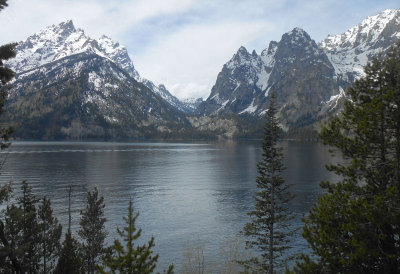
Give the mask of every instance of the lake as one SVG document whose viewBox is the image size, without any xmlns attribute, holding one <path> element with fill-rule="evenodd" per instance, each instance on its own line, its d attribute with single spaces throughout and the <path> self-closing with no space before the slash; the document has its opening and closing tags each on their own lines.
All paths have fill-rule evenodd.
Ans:
<svg viewBox="0 0 400 274">
<path fill-rule="evenodd" d="M 18 193 L 22 180 L 27 180 L 36 195 L 40 197 L 44 195 L 51 199 L 54 213 L 66 229 L 68 211 L 68 187 L 73 186 L 72 205 L 73 231 L 77 230 L 79 222 L 79 211 L 85 204 L 86 193 L 96 187 L 105 198 L 106 208 L 105 212 L 107 220 L 106 227 L 109 232 L 108 243 L 111 243 L 116 235 L 116 227 L 124 225 L 122 217 L 127 215 L 129 200 L 133 201 L 134 209 L 140 213 L 136 226 L 143 229 L 141 240 L 148 241 L 151 236 L 155 236 L 155 252 L 160 253 L 159 264 L 161 269 L 173 262 L 179 271 L 185 247 L 199 240 L 204 246 L 205 260 L 218 260 L 218 250 L 223 243 L 232 240 L 240 231 L 248 220 L 247 212 L 251 210 L 254 204 L 253 195 L 256 190 L 257 163 L 260 159 L 261 153 L 260 142 L 248 142 L 204 143 L 138 143 L 78 142 L 14 142 L 11 147 L 1 154 L 6 159 L 0 178 L 2 183 L 12 181 Z M 321 192 L 318 184 L 323 180 L 337 180 L 336 176 L 326 171 L 325 165 L 333 160 L 326 147 L 319 143 L 286 141 L 281 143 L 284 149 L 286 170 L 284 175 L 287 182 L 293 185 L 291 189 L 296 196 L 290 206 L 299 215 L 293 225 L 301 227 L 301 214 L 306 213 Z M 305 246 L 299 232 L 294 244 L 296 251 L 301 251 Z"/>
</svg>

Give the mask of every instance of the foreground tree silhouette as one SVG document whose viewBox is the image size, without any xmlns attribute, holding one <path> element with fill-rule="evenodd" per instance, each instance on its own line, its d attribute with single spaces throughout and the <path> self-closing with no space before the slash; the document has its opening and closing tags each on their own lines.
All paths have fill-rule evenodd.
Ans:
<svg viewBox="0 0 400 274">
<path fill-rule="evenodd" d="M 17 44 L 13 43 L 14 44 L 9 44 L 0 46 L 0 114 L 4 113 L 4 107 L 10 86 L 8 84 L 15 74 L 11 69 L 4 65 L 4 61 L 8 60 L 16 56 L 15 49 Z M 10 261 L 14 271 L 21 271 L 20 263 L 17 259 L 14 251 L 11 247 L 12 245 L 9 241 L 6 236 L 4 220 L 0 220 L 0 265 L 5 265 L 6 261 Z M 2 150 L 9 146 L 10 143 L 8 141 L 10 137 L 12 130 L 10 127 L 0 127 L 0 150 Z M 6 184 L 8 185 L 0 186 L 0 205 L 2 205 L 4 201 L 8 199 L 12 190 L 10 184 Z M 7 6 L 7 0 L 0 0 L 0 11 Z M 3 166 L 4 160 L 0 162 L 0 170 Z"/>
<path fill-rule="evenodd" d="M 289 191 L 289 185 L 285 183 L 281 173 L 284 171 L 282 150 L 278 145 L 280 129 L 276 116 L 275 97 L 273 92 L 270 97 L 269 107 L 266 117 L 266 122 L 264 128 L 265 133 L 262 145 L 262 160 L 258 163 L 257 167 L 259 175 L 256 180 L 258 191 L 255 197 L 255 209 L 247 214 L 251 217 L 251 222 L 246 224 L 244 228 L 244 234 L 250 238 L 247 242 L 248 247 L 255 247 L 261 252 L 261 261 L 257 258 L 248 261 L 242 262 L 246 268 L 251 268 L 254 263 L 260 272 L 273 273 L 275 269 L 283 266 L 283 256 L 284 251 L 290 248 L 289 243 L 290 237 L 295 231 L 289 227 L 289 221 L 294 218 L 294 214 L 289 210 L 288 205 L 289 201 L 294 197 Z"/>
<path fill-rule="evenodd" d="M 345 109 L 342 115 L 333 119 L 322 131 L 321 137 L 324 142 L 340 151 L 346 161 L 328 166 L 328 170 L 340 175 L 342 179 L 335 183 L 325 182 L 321 184 L 327 193 L 320 197 L 304 220 L 303 235 L 310 245 L 312 252 L 312 256 L 304 255 L 294 270 L 305 273 L 367 273 L 400 273 L 400 267 L 400 74 L 400 47 L 395 45 L 387 54 L 386 59 L 381 56 L 372 60 L 365 68 L 365 77 L 355 82 L 354 86 L 348 90 L 349 99 L 345 105 Z"/>
<path fill-rule="evenodd" d="M 4 254 L 4 260 L 2 265 L 7 269 L 18 272 L 27 272 L 31 271 L 35 272 L 39 271 L 39 256 L 38 252 L 39 248 L 39 228 L 37 218 L 36 204 L 38 200 L 36 198 L 32 193 L 32 190 L 24 180 L 21 187 L 21 196 L 17 198 L 17 202 L 7 206 L 4 212 L 4 222 L 5 224 L 1 233 L 2 242 L 5 243 L 4 248 L 0 249 L 2 255 Z"/>
<path fill-rule="evenodd" d="M 143 245 L 135 245 L 135 241 L 141 236 L 141 229 L 137 230 L 135 224 L 136 220 L 139 215 L 138 213 L 134 214 L 133 211 L 132 201 L 129 201 L 128 216 L 124 218 L 126 225 L 121 231 L 118 227 L 117 230 L 118 233 L 126 245 L 124 247 L 119 240 L 115 240 L 113 246 L 111 246 L 111 253 L 103 257 L 103 265 L 113 273 L 141 274 L 152 273 L 155 269 L 158 258 L 158 254 L 154 255 L 152 249 L 154 246 L 154 240 L 153 236 L 148 243 Z M 110 273 L 104 267 L 100 267 L 99 269 L 101 273 Z M 173 266 L 171 265 L 166 273 L 173 273 Z"/>
<path fill-rule="evenodd" d="M 44 197 L 41 204 L 39 206 L 38 213 L 38 217 L 40 232 L 40 243 L 41 265 L 41 271 L 44 273 L 51 273 L 54 271 L 58 256 L 61 248 L 60 241 L 61 236 L 62 232 L 62 226 L 58 222 L 57 218 L 53 216 L 53 212 L 50 200 Z"/>
<path fill-rule="evenodd" d="M 40 256 L 39 252 L 40 246 L 39 244 L 40 240 L 40 229 L 37 218 L 37 211 L 36 207 L 39 200 L 32 192 L 32 188 L 28 186 L 27 182 L 23 181 L 21 188 L 22 192 L 22 196 L 17 199 L 22 214 L 19 225 L 21 230 L 22 234 L 19 238 L 19 243 L 18 247 L 21 251 L 22 257 L 20 261 L 24 272 L 35 272 L 39 270 L 39 264 Z"/>
<path fill-rule="evenodd" d="M 68 229 L 66 233 L 62 248 L 60 253 L 59 258 L 55 272 L 57 274 L 70 274 L 81 273 L 82 267 L 82 261 L 79 252 L 79 244 L 76 240 L 72 235 L 71 230 L 71 195 L 72 189 L 70 186 L 69 191 L 69 206 L 68 210 L 69 214 L 69 218 Z"/>
<path fill-rule="evenodd" d="M 101 256 L 105 254 L 104 242 L 107 235 L 105 228 L 106 219 L 104 216 L 104 209 L 105 205 L 103 196 L 99 197 L 97 188 L 95 188 L 93 192 L 87 192 L 87 199 L 86 208 L 81 211 L 80 229 L 77 234 L 83 239 L 82 246 L 84 265 L 88 273 L 95 273 L 97 264 L 99 263 Z"/>
<path fill-rule="evenodd" d="M 4 106 L 7 98 L 8 92 L 11 86 L 7 83 L 14 77 L 15 73 L 4 64 L 4 61 L 8 60 L 16 56 L 15 47 L 17 46 L 16 42 L 0 46 L 0 114 L 4 113 Z M 0 148 L 3 149 L 9 146 L 10 144 L 8 141 L 10 137 L 12 132 L 12 128 L 7 126 L 0 126 Z M 0 11 L 7 6 L 7 0 L 0 0 Z"/>
</svg>

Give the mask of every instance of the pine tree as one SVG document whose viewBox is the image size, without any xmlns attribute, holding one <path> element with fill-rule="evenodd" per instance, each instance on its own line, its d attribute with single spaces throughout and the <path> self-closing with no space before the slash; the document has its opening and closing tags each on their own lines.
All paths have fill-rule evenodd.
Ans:
<svg viewBox="0 0 400 274">
<path fill-rule="evenodd" d="M 328 170 L 336 173 L 342 178 L 338 183 L 324 182 L 320 185 L 325 189 L 326 193 L 320 197 L 304 220 L 303 235 L 312 248 L 312 255 L 303 255 L 295 270 L 301 272 L 363 273 L 367 272 L 380 273 L 398 273 L 400 269 L 400 187 L 399 179 L 400 157 L 400 47 L 396 46 L 390 50 L 385 58 L 378 56 L 365 67 L 365 77 L 355 82 L 354 86 L 347 91 L 351 98 L 345 103 L 345 109 L 342 115 L 333 119 L 320 135 L 324 143 L 341 152 L 345 162 L 328 166 Z"/>
<path fill-rule="evenodd" d="M 21 189 L 22 191 L 22 196 L 17 199 L 19 204 L 22 211 L 22 223 L 21 221 L 22 236 L 20 240 L 20 248 L 22 248 L 24 252 L 24 256 L 23 256 L 21 261 L 22 267 L 26 272 L 30 273 L 34 273 L 38 271 L 39 267 L 39 227 L 37 217 L 37 212 L 36 207 L 38 200 L 32 192 L 32 188 L 28 186 L 27 182 L 23 181 Z"/>
<path fill-rule="evenodd" d="M 1 11 L 4 7 L 8 6 L 7 1 L 8 0 L 0 0 L 0 9 Z"/>
<path fill-rule="evenodd" d="M 18 272 L 35 273 L 39 270 L 39 257 L 38 253 L 39 247 L 39 235 L 36 206 L 38 199 L 32 194 L 32 190 L 24 180 L 21 187 L 22 192 L 21 196 L 17 198 L 17 203 L 7 206 L 5 212 L 5 222 L 4 229 L 0 232 L 4 248 L 5 262 L 6 262 L 8 269 Z"/>
<path fill-rule="evenodd" d="M 133 211 L 132 201 L 129 201 L 128 217 L 123 217 L 126 225 L 121 231 L 118 227 L 117 230 L 118 233 L 126 245 L 124 247 L 119 240 L 115 240 L 113 245 L 111 247 L 112 254 L 107 254 L 103 259 L 104 266 L 110 269 L 111 273 L 141 274 L 152 273 L 155 269 L 158 258 L 158 254 L 154 256 L 152 249 L 154 246 L 154 240 L 153 236 L 147 244 L 139 245 L 135 245 L 135 241 L 141 236 L 141 229 L 137 230 L 135 223 L 139 215 L 138 213 L 134 214 Z M 100 273 L 110 273 L 105 271 L 104 267 L 100 267 Z M 167 273 L 173 273 L 173 266 L 170 266 Z"/>
<path fill-rule="evenodd" d="M 62 247 L 57 265 L 54 273 L 61 274 L 72 274 L 81 273 L 82 265 L 82 261 L 80 257 L 78 252 L 79 244 L 73 236 L 70 229 L 68 229 Z"/>
<path fill-rule="evenodd" d="M 40 206 L 38 210 L 38 216 L 40 231 L 40 247 L 41 265 L 40 263 L 42 273 L 53 273 L 57 259 L 61 248 L 60 241 L 62 230 L 61 224 L 59 224 L 57 218 L 53 216 L 53 212 L 50 200 L 44 197 Z"/>
<path fill-rule="evenodd" d="M 106 218 L 104 218 L 104 208 L 105 206 L 103 197 L 98 198 L 98 191 L 96 187 L 93 192 L 88 192 L 87 197 L 87 202 L 85 210 L 81 211 L 81 216 L 80 227 L 78 234 L 83 241 L 82 249 L 83 249 L 84 260 L 84 264 L 88 273 L 95 273 L 96 269 L 96 266 L 100 260 L 102 255 L 104 255 L 106 250 L 105 251 L 104 242 L 107 235 L 105 230 L 105 226 Z"/>
<path fill-rule="evenodd" d="M 12 58 L 16 56 L 15 48 L 17 45 L 16 43 L 7 44 L 0 47 L 0 114 L 4 113 L 4 105 L 7 98 L 9 87 L 8 82 L 14 77 L 15 73 L 10 69 L 4 65 L 4 61 Z M 21 265 L 17 258 L 12 244 L 7 237 L 6 228 L 6 224 L 0 219 L 0 265 L 10 265 L 12 271 L 21 272 Z M 12 127 L 0 127 L 0 150 L 7 148 L 10 144 L 8 141 L 12 132 Z M 9 184 L 0 187 L 0 205 L 9 198 L 11 191 L 11 185 Z M 0 0 L 0 11 L 8 5 L 6 0 Z M 0 169 L 3 167 L 4 159 L 0 164 Z"/>
<path fill-rule="evenodd" d="M 15 73 L 10 69 L 4 65 L 4 61 L 8 60 L 16 56 L 15 47 L 17 46 L 16 42 L 4 45 L 0 46 L 0 116 L 4 111 L 4 107 L 8 94 L 10 87 L 7 83 L 14 77 Z M 0 127 L 0 149 L 6 149 L 10 144 L 8 141 L 11 135 L 12 131 L 12 127 Z M 0 11 L 2 6 L 0 2 Z"/>
<path fill-rule="evenodd" d="M 270 99 L 269 107 L 266 117 L 266 122 L 264 128 L 265 133 L 262 145 L 262 160 L 258 163 L 257 167 L 259 175 L 256 180 L 258 191 L 255 197 L 255 209 L 247 214 L 251 217 L 251 222 L 247 223 L 244 228 L 244 234 L 250 238 L 247 242 L 248 247 L 256 247 L 261 253 L 261 260 L 257 259 L 250 260 L 242 263 L 247 267 L 251 267 L 254 263 L 261 272 L 272 273 L 278 268 L 282 267 L 284 262 L 283 257 L 284 251 L 290 248 L 289 243 L 289 237 L 294 234 L 294 230 L 290 228 L 289 221 L 294 218 L 294 214 L 288 209 L 288 204 L 294 197 L 289 191 L 289 185 L 285 183 L 282 174 L 284 169 L 283 162 L 283 155 L 282 150 L 278 145 L 280 129 L 276 116 L 275 97 L 272 92 Z"/>
<path fill-rule="evenodd" d="M 69 205 L 68 210 L 69 216 L 68 227 L 60 254 L 55 272 L 57 274 L 72 274 L 81 273 L 82 267 L 82 261 L 79 252 L 79 244 L 76 240 L 72 235 L 71 230 L 71 198 L 72 186 L 69 189 Z"/>
<path fill-rule="evenodd" d="M 21 273 L 23 270 L 21 263 L 21 258 L 24 254 L 22 248 L 19 248 L 20 243 L 20 239 L 22 232 L 22 228 L 21 223 L 23 212 L 22 214 L 22 209 L 14 204 L 6 207 L 5 214 L 4 223 L 5 224 L 1 223 L 1 231 L 0 233 L 3 246 L 1 250 L 2 262 L 5 272 L 14 272 Z"/>
<path fill-rule="evenodd" d="M 15 48 L 17 44 L 15 43 L 0 46 L 0 114 L 4 113 L 4 105 L 8 94 L 8 90 L 10 86 L 6 84 L 14 77 L 15 73 L 10 69 L 4 65 L 3 61 L 8 60 L 16 56 Z M 9 146 L 8 140 L 12 132 L 11 128 L 7 127 L 8 128 L 0 128 L 0 149 L 2 150 Z M 0 206 L 7 198 L 11 192 L 11 186 L 12 185 L 8 184 L 0 187 Z M 0 0 L 0 11 L 8 5 L 6 0 Z M 4 223 L 0 220 L 0 226 L 4 228 Z M 3 161 L 0 165 L 0 170 L 4 163 Z"/>
</svg>

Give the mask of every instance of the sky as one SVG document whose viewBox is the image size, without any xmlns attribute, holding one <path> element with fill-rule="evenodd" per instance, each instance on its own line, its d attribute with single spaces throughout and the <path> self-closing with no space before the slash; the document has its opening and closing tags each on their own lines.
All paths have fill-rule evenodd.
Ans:
<svg viewBox="0 0 400 274">
<path fill-rule="evenodd" d="M 47 26 L 71 19 L 76 27 L 82 29 L 93 39 L 105 34 L 126 47 L 133 62 L 140 75 L 158 84 L 164 84 L 171 93 L 180 99 L 189 98 L 208 97 L 219 73 L 226 62 L 230 60 L 240 46 L 245 46 L 250 53 L 254 49 L 258 53 L 267 48 L 270 41 L 279 41 L 282 35 L 296 27 L 303 28 L 316 42 L 320 42 L 329 34 L 333 35 L 340 34 L 359 23 L 364 19 L 386 9 L 400 9 L 399 0 L 265 0 L 47 0 L 8 0 L 9 6 L 0 12 L 0 44 L 24 40 L 29 36 Z"/>
</svg>

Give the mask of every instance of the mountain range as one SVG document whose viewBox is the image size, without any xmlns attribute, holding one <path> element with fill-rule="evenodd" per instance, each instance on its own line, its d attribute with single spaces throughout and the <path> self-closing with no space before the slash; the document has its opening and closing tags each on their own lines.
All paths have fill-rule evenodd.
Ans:
<svg viewBox="0 0 400 274">
<path fill-rule="evenodd" d="M 48 27 L 18 43 L 16 50 L 17 56 L 6 63 L 17 73 L 8 99 L 7 110 L 3 119 L 12 122 L 16 130 L 15 135 L 20 138 L 28 139 L 101 138 L 142 138 L 184 135 L 182 131 L 188 127 L 189 123 L 184 113 L 193 111 L 196 102 L 181 102 L 162 85 L 157 86 L 152 82 L 141 77 L 135 68 L 125 48 L 104 35 L 96 40 L 89 37 L 80 29 L 75 29 L 72 20 Z"/>
<path fill-rule="evenodd" d="M 400 38 L 400 10 L 386 10 L 376 15 L 369 17 L 356 26 L 339 35 L 329 36 L 320 43 L 315 42 L 304 30 L 297 28 L 283 35 L 280 41 L 271 41 L 268 47 L 259 54 L 254 51 L 250 53 L 242 46 L 223 67 L 217 78 L 210 95 L 197 109 L 197 113 L 203 115 L 214 115 L 233 114 L 257 116 L 261 117 L 266 111 L 268 104 L 268 95 L 273 91 L 276 95 L 280 119 L 284 129 L 299 128 L 310 125 L 340 111 L 340 102 L 345 96 L 345 90 L 357 79 L 364 75 L 363 68 L 369 59 L 380 52 L 384 52 Z"/>
<path fill-rule="evenodd" d="M 262 118 L 267 109 L 269 96 L 273 91 L 277 97 L 278 113 L 283 129 L 287 131 L 315 126 L 319 122 L 340 112 L 347 88 L 357 79 L 363 76 L 363 67 L 371 57 L 386 50 L 400 39 L 400 10 L 386 10 L 364 20 L 358 25 L 339 35 L 329 36 L 318 44 L 300 27 L 282 35 L 281 41 L 271 41 L 268 47 L 259 54 L 241 47 L 223 67 L 207 100 L 197 99 L 181 101 L 172 95 L 163 84 L 157 85 L 153 82 L 140 76 L 128 54 L 127 49 L 105 35 L 93 40 L 69 21 L 47 27 L 18 44 L 16 57 L 6 64 L 17 72 L 9 98 L 3 120 L 12 122 L 16 129 L 16 137 L 27 139 L 132 138 L 190 138 L 223 136 L 229 138 L 244 136 L 254 137 L 261 132 Z"/>
</svg>

